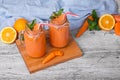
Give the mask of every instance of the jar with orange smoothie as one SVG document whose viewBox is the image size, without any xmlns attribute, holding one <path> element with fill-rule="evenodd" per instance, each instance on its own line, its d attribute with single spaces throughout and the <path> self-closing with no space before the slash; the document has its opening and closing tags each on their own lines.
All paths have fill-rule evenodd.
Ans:
<svg viewBox="0 0 120 80">
<path fill-rule="evenodd" d="M 24 43 L 26 51 L 28 55 L 29 56 L 35 58 L 41 57 L 45 55 L 46 47 L 46 40 L 44 30 L 43 31 L 42 26 L 41 28 L 39 24 L 36 24 L 32 26 L 34 27 L 30 26 L 32 23 L 29 25 L 27 25 L 23 35 L 24 35 Z"/>
<path fill-rule="evenodd" d="M 50 22 L 49 25 L 50 23 L 49 30 L 50 40 L 50 44 L 54 47 L 61 48 L 67 46 L 69 42 L 70 34 L 69 27 L 69 23 L 65 14 L 63 14 L 63 9 L 61 9 L 57 12 L 54 12 L 50 18 Z"/>
</svg>

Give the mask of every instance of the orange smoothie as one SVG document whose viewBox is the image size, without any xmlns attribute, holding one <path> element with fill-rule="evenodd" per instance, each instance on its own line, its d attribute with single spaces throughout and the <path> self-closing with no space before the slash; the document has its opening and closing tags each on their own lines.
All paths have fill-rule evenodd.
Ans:
<svg viewBox="0 0 120 80">
<path fill-rule="evenodd" d="M 25 46 L 27 53 L 30 57 L 37 57 L 35 58 L 40 57 L 41 57 L 45 54 L 46 48 L 46 41 L 45 34 L 43 30 L 38 28 L 38 29 L 39 30 L 35 29 L 32 31 L 28 29 L 25 30 L 24 36 Z"/>
<path fill-rule="evenodd" d="M 57 18 L 52 20 L 51 22 L 50 20 L 50 24 L 52 24 L 52 26 L 49 26 L 49 32 L 50 38 L 50 42 L 53 47 L 56 47 L 61 48 L 66 46 L 69 42 L 70 33 L 69 28 L 69 23 L 67 19 L 63 13 L 62 15 Z"/>
</svg>

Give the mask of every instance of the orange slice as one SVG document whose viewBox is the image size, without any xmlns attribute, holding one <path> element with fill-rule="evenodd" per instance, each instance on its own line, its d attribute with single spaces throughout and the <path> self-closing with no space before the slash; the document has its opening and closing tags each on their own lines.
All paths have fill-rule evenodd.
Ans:
<svg viewBox="0 0 120 80">
<path fill-rule="evenodd" d="M 20 32 L 21 30 L 25 30 L 26 24 L 29 22 L 27 20 L 23 18 L 20 18 L 16 20 L 14 24 L 14 27 L 17 32 Z"/>
<path fill-rule="evenodd" d="M 99 25 L 102 30 L 112 30 L 115 25 L 115 20 L 113 16 L 109 14 L 105 14 L 101 16 L 99 20 Z"/>
<path fill-rule="evenodd" d="M 0 35 L 1 33 L 1 41 L 5 43 L 8 43 L 9 44 L 14 42 L 17 36 L 17 33 L 15 29 L 11 27 L 6 27 L 2 29 Z"/>
</svg>

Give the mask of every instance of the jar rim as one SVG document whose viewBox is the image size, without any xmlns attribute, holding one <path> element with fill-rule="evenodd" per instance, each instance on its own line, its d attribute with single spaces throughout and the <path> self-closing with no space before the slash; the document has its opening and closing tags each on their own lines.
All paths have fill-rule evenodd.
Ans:
<svg viewBox="0 0 120 80">
<path fill-rule="evenodd" d="M 64 23 L 61 25 L 59 25 L 51 23 L 53 25 L 55 25 L 51 27 L 59 28 L 63 27 L 67 24 L 69 24 L 68 20 L 66 19 Z M 69 26 L 68 25 L 68 27 L 69 27 Z"/>
</svg>

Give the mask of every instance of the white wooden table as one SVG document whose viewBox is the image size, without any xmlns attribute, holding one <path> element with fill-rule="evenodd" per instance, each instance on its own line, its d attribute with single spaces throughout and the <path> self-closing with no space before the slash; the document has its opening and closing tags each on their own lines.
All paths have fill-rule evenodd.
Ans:
<svg viewBox="0 0 120 80">
<path fill-rule="evenodd" d="M 84 54 L 82 57 L 71 60 L 46 69 L 41 71 L 35 72 L 37 73 L 29 74 L 29 73 L 24 62 L 22 57 L 19 52 L 16 46 L 16 44 L 8 45 L 0 42 L 0 80 L 120 80 L 120 37 L 116 36 L 113 31 L 109 32 L 99 31 L 86 31 L 84 35 L 77 39 L 75 39 L 82 50 Z M 71 33 L 74 35 L 75 35 L 76 31 L 75 31 Z M 115 0 L 119 2 L 117 3 L 120 4 L 120 2 L 119 0 Z"/>
</svg>

